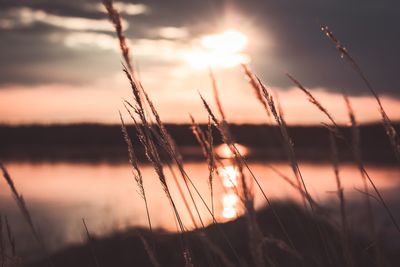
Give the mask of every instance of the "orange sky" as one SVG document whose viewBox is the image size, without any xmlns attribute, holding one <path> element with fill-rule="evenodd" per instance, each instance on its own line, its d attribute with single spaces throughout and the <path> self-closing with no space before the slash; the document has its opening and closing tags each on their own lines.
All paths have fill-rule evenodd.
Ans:
<svg viewBox="0 0 400 267">
<path fill-rule="evenodd" d="M 110 80 L 99 80 L 96 84 L 89 87 L 81 86 L 51 85 L 31 87 L 15 86 L 0 90 L 0 122 L 14 124 L 98 122 L 103 123 L 119 123 L 118 110 L 123 110 L 122 99 L 130 99 L 130 89 L 122 72 Z M 142 74 L 144 85 L 159 110 L 163 120 L 167 122 L 182 123 L 189 122 L 189 113 L 193 115 L 197 120 L 205 122 L 207 117 L 199 97 L 198 91 L 213 105 L 213 97 L 211 91 L 211 84 L 206 70 L 198 71 L 187 70 L 187 73 L 170 74 L 165 77 L 157 74 L 158 79 L 150 77 L 155 75 L 151 72 Z M 229 121 L 237 123 L 265 123 L 269 121 L 262 107 L 258 102 L 240 69 L 237 67 L 230 69 L 216 72 L 222 103 Z M 272 88 L 278 95 L 288 124 L 317 124 L 321 122 L 327 122 L 325 117 L 309 102 L 303 92 L 294 87 L 289 89 Z M 329 92 L 321 88 L 315 88 L 312 92 L 332 114 L 336 121 L 344 124 L 348 123 L 348 119 L 342 96 L 336 93 Z M 375 99 L 369 96 L 353 96 L 351 99 L 358 122 L 372 122 L 380 119 Z M 400 101 L 387 96 L 382 96 L 383 105 L 392 120 L 400 120 Z"/>
</svg>

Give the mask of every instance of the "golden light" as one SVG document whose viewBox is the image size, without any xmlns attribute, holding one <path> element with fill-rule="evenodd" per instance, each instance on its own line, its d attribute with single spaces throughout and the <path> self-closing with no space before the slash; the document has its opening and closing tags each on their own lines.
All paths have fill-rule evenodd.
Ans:
<svg viewBox="0 0 400 267">
<path fill-rule="evenodd" d="M 250 57 L 243 52 L 247 46 L 248 40 L 247 36 L 240 32 L 235 30 L 228 30 L 221 33 L 203 36 L 200 41 L 201 47 L 190 51 L 185 55 L 185 59 L 189 65 L 196 69 L 217 68 L 231 68 L 243 63 L 249 63 Z"/>
</svg>

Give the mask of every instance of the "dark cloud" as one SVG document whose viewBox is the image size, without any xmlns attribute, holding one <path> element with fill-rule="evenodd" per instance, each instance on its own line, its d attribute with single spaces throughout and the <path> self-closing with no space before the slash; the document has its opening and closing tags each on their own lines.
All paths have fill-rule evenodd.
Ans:
<svg viewBox="0 0 400 267">
<path fill-rule="evenodd" d="M 264 72 L 266 76 L 270 76 L 271 84 L 281 86 L 290 86 L 288 80 L 277 74 L 268 75 L 268 67 L 278 62 L 281 70 L 290 72 L 310 87 L 326 87 L 334 90 L 341 88 L 356 94 L 364 93 L 363 85 L 351 69 L 337 54 L 332 43 L 322 35 L 319 29 L 319 24 L 327 24 L 342 41 L 380 92 L 400 96 L 396 75 L 400 66 L 400 53 L 398 49 L 400 45 L 400 19 L 399 15 L 400 3 L 393 1 L 322 1 L 306 4 L 302 1 L 295 3 L 288 1 L 281 5 L 269 5 L 267 0 L 255 10 L 250 0 L 247 6 L 248 13 L 257 14 L 260 24 L 264 22 L 265 30 L 271 32 L 278 44 L 270 62 L 254 62 L 259 70 Z"/>
<path fill-rule="evenodd" d="M 400 67 L 400 28 L 400 2 L 393 0 L 324 0 L 318 1 L 260 0 L 234 1 L 147 0 L 140 2 L 149 7 L 150 13 L 134 16 L 124 15 L 130 25 L 127 34 L 130 38 L 158 38 L 150 34 L 152 29 L 165 26 L 186 27 L 189 31 L 191 37 L 213 30 L 228 8 L 238 11 L 260 34 L 259 38 L 271 38 L 274 44 L 272 48 L 263 47 L 249 51 L 253 58 L 252 66 L 270 86 L 288 87 L 292 85 L 283 73 L 288 71 L 310 88 L 321 87 L 333 90 L 344 89 L 353 94 L 362 94 L 366 92 L 362 83 L 352 69 L 338 56 L 333 45 L 324 37 L 319 29 L 319 24 L 327 24 L 342 41 L 364 70 L 379 92 L 400 96 L 400 87 L 398 83 L 398 71 Z M 121 70 L 116 53 L 109 51 L 77 49 L 73 50 L 60 44 L 49 41 L 49 35 L 56 33 L 66 34 L 72 31 L 41 22 L 9 29 L 0 29 L 0 50 L 0 83 L 35 83 L 58 82 L 73 83 L 88 82 L 96 77 Z M 7 12 L 18 7 L 26 7 L 62 17 L 77 17 L 93 19 L 105 19 L 107 15 L 94 8 L 100 1 L 73 1 L 65 0 L 13 1 L 0 1 L 0 14 L 6 18 Z M 113 34 L 98 30 L 104 34 Z"/>
</svg>

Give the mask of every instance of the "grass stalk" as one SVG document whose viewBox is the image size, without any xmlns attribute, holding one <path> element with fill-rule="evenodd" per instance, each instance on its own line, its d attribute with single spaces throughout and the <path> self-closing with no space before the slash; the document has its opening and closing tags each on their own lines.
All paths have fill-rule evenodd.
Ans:
<svg viewBox="0 0 400 267">
<path fill-rule="evenodd" d="M 208 180 L 210 192 L 210 197 L 212 213 L 215 214 L 214 207 L 214 199 L 213 180 L 213 176 L 215 169 L 215 161 L 213 145 L 213 135 L 211 122 L 211 118 L 209 116 L 208 123 L 207 137 L 208 145 L 209 157 L 207 158 L 209 174 L 209 178 Z"/>
<path fill-rule="evenodd" d="M 12 232 L 7 216 L 4 216 L 4 219 L 6 227 L 8 242 L 10 246 L 11 256 L 14 260 L 17 257 L 16 252 L 16 243 L 14 238 Z"/>
<path fill-rule="evenodd" d="M 216 219 L 214 215 L 208 206 L 204 199 L 200 193 L 197 189 L 193 182 L 187 174 L 182 165 L 181 166 L 180 170 L 182 174 L 192 186 L 207 210 L 212 217 L 213 223 L 217 225 L 217 228 L 221 234 L 223 238 L 227 243 L 229 247 L 232 251 L 236 259 L 239 260 L 238 254 L 227 237 L 226 236 L 218 224 Z M 143 145 L 145 149 L 145 153 L 147 157 L 151 156 L 149 152 L 148 145 L 145 144 L 147 141 L 155 147 L 153 141 L 151 137 L 147 138 L 145 135 L 143 130 L 137 122 L 133 115 L 130 112 L 128 108 L 127 110 L 135 124 L 138 134 L 139 139 Z M 141 117 L 143 117 L 142 124 L 144 120 L 144 125 L 147 125 L 147 127 L 142 127 L 145 129 L 151 129 L 144 116 L 144 112 L 141 111 L 140 108 L 136 108 L 128 102 L 126 100 L 125 103 L 135 110 L 136 113 Z M 161 144 L 164 142 L 156 131 L 152 131 L 153 135 L 159 142 Z M 125 72 L 128 78 L 133 83 L 128 72 Z M 163 148 L 171 151 L 169 146 L 163 146 Z M 180 226 L 181 226 L 180 219 L 176 218 Z M 177 157 L 174 157 L 174 160 L 177 161 Z M 133 88 L 135 84 L 131 84 Z M 152 130 L 148 130 L 149 133 Z M 137 97 L 136 99 L 140 101 Z M 182 229 L 182 227 L 179 228 Z"/>
<path fill-rule="evenodd" d="M 396 230 L 400 232 L 400 227 L 398 223 L 383 197 L 376 186 L 373 180 L 369 175 L 365 168 L 365 167 L 361 158 L 360 144 L 359 135 L 359 130 L 351 104 L 346 94 L 342 92 L 351 124 L 352 140 L 351 145 L 340 132 L 338 125 L 330 114 L 310 92 L 301 85 L 298 81 L 293 78 L 299 88 L 309 96 L 309 101 L 318 108 L 321 112 L 327 116 L 334 126 L 335 134 L 339 137 L 343 139 L 346 143 L 352 149 L 354 158 L 359 169 L 361 174 L 364 185 L 364 189 L 367 197 L 369 195 L 369 191 L 367 181 L 370 183 L 378 197 L 379 201 L 386 211 L 396 229 Z M 371 211 L 367 212 L 372 216 L 372 212 L 371 208 L 367 208 Z M 368 198 L 367 203 L 367 207 L 370 206 Z"/>
<path fill-rule="evenodd" d="M 102 0 L 103 4 L 107 11 L 110 20 L 114 26 L 118 39 L 119 39 L 120 49 L 122 53 L 125 64 L 128 66 L 129 71 L 133 74 L 134 72 L 133 66 L 131 63 L 130 54 L 130 50 L 125 36 L 123 33 L 122 21 L 120 15 L 116 9 L 115 9 L 113 4 L 113 0 Z"/>
<path fill-rule="evenodd" d="M 340 175 L 339 163 L 338 150 L 336 140 L 336 135 L 328 127 L 331 152 L 332 161 L 335 177 L 336 186 L 337 190 L 337 195 L 339 202 L 340 213 L 341 219 L 341 224 L 342 248 L 343 254 L 346 264 L 346 266 L 350 267 L 354 266 L 354 262 L 352 257 L 350 236 L 349 235 L 349 226 L 347 217 L 346 204 L 344 193 L 344 189 L 342 186 Z"/>
<path fill-rule="evenodd" d="M 185 174 L 184 168 L 183 159 L 173 139 L 168 132 L 159 115 L 154 105 L 145 91 L 143 91 L 146 100 L 150 107 L 152 113 L 156 120 L 157 126 L 161 134 L 159 140 L 162 146 L 176 164 L 180 172 L 184 182 L 187 190 L 194 206 L 200 222 L 203 228 L 204 227 L 204 223 L 201 216 L 198 208 L 192 193 L 189 186 L 188 181 Z M 155 136 L 159 136 L 156 133 Z"/>
<path fill-rule="evenodd" d="M 88 244 L 90 248 L 91 254 L 96 267 L 100 267 L 100 265 L 94 249 L 93 242 L 93 240 L 90 234 L 86 223 L 84 218 L 82 218 L 82 222 L 84 227 L 87 238 Z"/>
<path fill-rule="evenodd" d="M 378 237 L 376 227 L 374 220 L 374 216 L 371 203 L 369 190 L 368 181 L 373 185 L 374 190 L 379 193 L 379 196 L 381 196 L 372 179 L 370 177 L 366 171 L 361 157 L 360 138 L 359 130 L 357 122 L 349 99 L 346 94 L 343 93 L 343 96 L 351 125 L 351 130 L 352 138 L 351 145 L 354 158 L 361 175 L 363 183 L 365 195 L 365 202 L 367 210 L 368 225 L 371 236 L 373 240 L 375 255 L 376 265 L 380 267 L 382 263 L 380 250 L 378 244 Z M 385 202 L 382 197 L 380 198 L 382 202 L 389 213 L 391 215 L 390 209 L 388 209 Z M 397 224 L 394 219 L 395 225 Z"/>
<path fill-rule="evenodd" d="M 291 167 L 297 183 L 297 187 L 301 189 L 305 193 L 299 192 L 304 205 L 306 208 L 306 202 L 307 194 L 304 190 L 298 170 L 292 147 L 293 143 L 290 138 L 285 127 L 282 125 L 283 117 L 279 115 L 279 113 L 273 101 L 272 95 L 269 94 L 263 86 L 261 82 L 252 72 L 248 67 L 248 66 L 243 64 L 242 67 L 249 82 L 254 91 L 257 98 L 264 108 L 269 118 L 272 114 L 272 116 L 275 120 L 279 128 L 281 135 L 283 138 L 283 145 Z"/>
<path fill-rule="evenodd" d="M 0 162 L 0 168 L 2 172 L 3 176 L 7 183 L 15 200 L 20 211 L 24 219 L 27 223 L 34 238 L 39 245 L 46 257 L 49 264 L 49 265 L 53 267 L 54 265 L 50 257 L 46 247 L 41 236 L 39 232 L 36 228 L 33 221 L 32 217 L 28 209 L 24 199 L 22 195 L 18 192 L 13 180 L 12 179 L 9 173 L 4 165 Z"/>
<path fill-rule="evenodd" d="M 238 168 L 241 184 L 241 190 L 244 200 L 245 214 L 249 236 L 249 247 L 253 260 L 253 264 L 260 267 L 265 266 L 264 256 L 262 249 L 262 243 L 263 235 L 256 220 L 255 214 L 254 203 L 253 195 L 251 193 L 247 184 L 246 177 L 243 171 L 243 164 L 237 156 L 237 153 L 233 153 L 234 157 L 234 165 Z M 219 96 L 219 92 L 214 74 L 210 68 L 210 76 L 212 83 L 213 92 L 216 105 L 217 105 L 218 111 L 221 117 L 221 130 L 224 134 L 224 139 L 228 146 L 234 145 L 231 132 L 225 116 Z M 209 116 L 209 128 L 211 128 L 210 123 L 211 123 L 210 114 Z"/>
<path fill-rule="evenodd" d="M 310 102 L 315 106 L 323 113 L 324 113 L 331 123 L 334 125 L 335 129 L 338 129 L 338 126 L 332 116 L 324 106 L 307 90 L 299 81 L 289 74 L 286 74 L 289 79 L 302 91 L 305 93 L 308 98 L 309 102 Z"/>
<path fill-rule="evenodd" d="M 226 129 L 216 117 L 212 111 L 210 107 L 204 98 L 199 94 L 205 108 L 219 131 L 225 144 L 227 144 L 231 151 L 235 156 L 235 157 L 241 161 L 249 172 L 252 178 L 261 192 L 266 201 L 268 205 L 271 209 L 275 218 L 277 221 L 283 233 L 289 242 L 293 249 L 295 249 L 295 247 L 282 222 L 277 213 L 272 203 L 269 198 L 265 193 L 258 180 L 252 171 L 243 157 L 235 144 L 230 141 L 230 136 L 227 134 Z"/>
<path fill-rule="evenodd" d="M 305 195 L 302 194 L 303 202 L 306 208 L 306 199 L 313 215 L 316 215 L 316 212 L 313 200 L 308 190 L 302 175 L 295 155 L 293 142 L 290 137 L 288 133 L 286 123 L 282 115 L 277 108 L 273 96 L 268 91 L 261 81 L 254 75 L 250 72 L 251 75 L 247 77 L 251 80 L 257 79 L 258 89 L 262 95 L 264 97 L 270 111 L 279 127 L 282 136 L 285 142 L 284 142 L 287 155 L 288 155 L 291 167 L 297 180 L 298 186 L 303 188 Z M 321 228 L 318 222 L 315 222 L 315 225 L 318 231 L 327 259 L 331 265 L 333 264 L 329 255 L 328 245 L 328 241 L 323 233 Z"/>
<path fill-rule="evenodd" d="M 333 33 L 327 26 L 323 25 L 321 27 L 322 32 L 335 44 L 336 48 L 340 54 L 341 58 L 346 59 L 365 84 L 368 89 L 376 101 L 379 109 L 379 112 L 382 118 L 382 123 L 386 132 L 395 155 L 398 161 L 400 162 L 400 140 L 397 132 L 386 112 L 382 104 L 381 100 L 379 96 L 357 62 L 350 54 L 347 49 Z"/>
<path fill-rule="evenodd" d="M 185 196 L 182 188 L 180 184 L 179 183 L 177 176 L 171 164 L 167 163 L 168 169 L 169 169 L 174 181 L 180 195 L 185 206 L 187 211 L 188 211 L 189 217 L 190 217 L 194 227 L 195 227 L 196 230 L 198 227 L 194 216 L 192 212 L 188 202 Z"/>
<path fill-rule="evenodd" d="M 218 165 L 222 169 L 226 167 L 222 160 L 215 152 L 214 148 L 210 144 L 209 139 L 213 137 L 205 137 L 212 133 L 208 130 L 207 134 L 204 133 L 200 126 L 195 120 L 192 115 L 190 116 L 192 125 L 191 128 L 193 133 L 201 148 L 209 166 L 209 174 L 211 168 L 219 175 Z M 244 200 L 245 201 L 241 195 L 237 186 L 231 178 L 227 177 L 233 189 L 235 194 L 244 204 Z M 209 123 L 208 128 L 211 128 L 211 125 Z M 208 122 L 211 123 L 211 120 Z M 225 187 L 224 188 L 225 191 Z"/>
<path fill-rule="evenodd" d="M 119 113 L 121 122 L 121 128 L 123 136 L 124 139 L 128 148 L 128 151 L 129 161 L 131 165 L 132 169 L 132 173 L 136 182 L 138 189 L 139 196 L 144 200 L 148 224 L 150 231 L 153 232 L 152 227 L 149 210 L 148 204 L 144 187 L 143 179 L 141 171 L 139 167 L 138 162 L 131 139 L 129 136 L 126 126 L 122 117 L 121 113 Z"/>
</svg>

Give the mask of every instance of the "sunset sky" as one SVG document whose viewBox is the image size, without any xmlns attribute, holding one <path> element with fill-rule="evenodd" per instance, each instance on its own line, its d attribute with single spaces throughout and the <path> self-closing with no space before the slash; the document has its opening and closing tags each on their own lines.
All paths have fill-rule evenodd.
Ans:
<svg viewBox="0 0 400 267">
<path fill-rule="evenodd" d="M 326 24 L 339 37 L 363 69 L 382 98 L 384 106 L 392 120 L 400 120 L 400 87 L 399 83 L 400 57 L 400 2 L 395 0 L 350 0 L 294 1 L 250 0 L 244 1 L 145 0 L 137 1 L 115 2 L 124 19 L 125 34 L 129 38 L 133 60 L 145 87 L 159 110 L 164 121 L 182 123 L 189 121 L 189 113 L 202 122 L 207 118 L 199 97 L 198 91 L 212 102 L 211 84 L 208 74 L 209 65 L 214 69 L 228 121 L 240 123 L 260 123 L 267 122 L 265 113 L 259 105 L 240 68 L 239 63 L 247 63 L 262 80 L 277 93 L 288 122 L 292 124 L 317 124 L 325 119 L 309 102 L 304 95 L 285 76 L 286 71 L 293 75 L 315 94 L 339 122 L 347 123 L 345 108 L 339 91 L 344 90 L 351 96 L 358 121 L 367 122 L 378 120 L 379 116 L 375 102 L 360 79 L 346 62 L 340 58 L 333 44 L 320 32 L 320 24 Z M 123 108 L 121 99 L 130 97 L 129 86 L 122 72 L 121 59 L 117 39 L 100 1 L 41 0 L 31 1 L 0 0 L 0 123 L 22 124 L 88 122 L 119 123 L 118 110 Z"/>
</svg>

